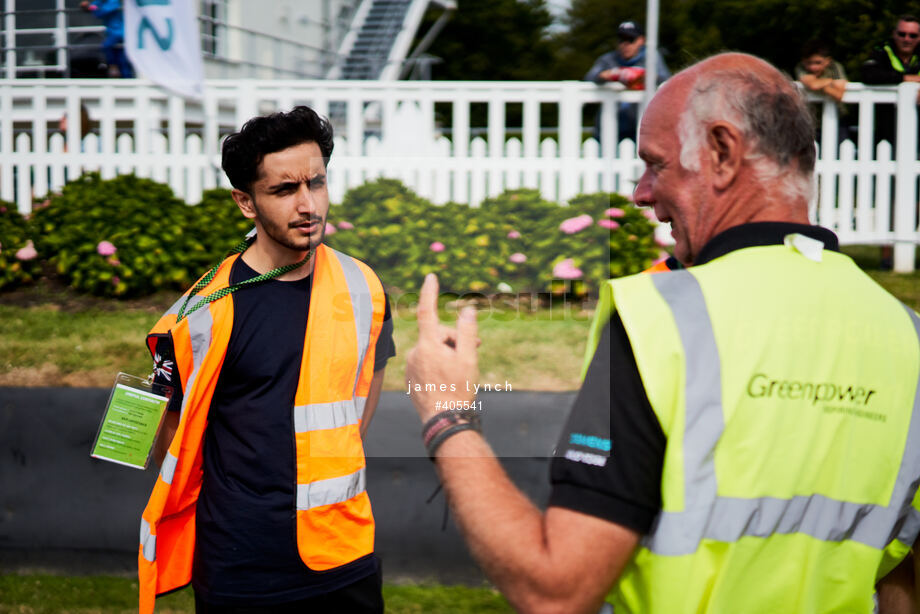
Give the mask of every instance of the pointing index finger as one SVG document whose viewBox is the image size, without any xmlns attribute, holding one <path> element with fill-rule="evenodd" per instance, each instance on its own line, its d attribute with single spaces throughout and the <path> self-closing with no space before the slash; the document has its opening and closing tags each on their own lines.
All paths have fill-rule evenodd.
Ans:
<svg viewBox="0 0 920 614">
<path fill-rule="evenodd" d="M 430 273 L 425 278 L 420 293 L 417 311 L 417 317 L 419 333 L 420 338 L 424 337 L 429 338 L 437 338 L 439 327 L 439 321 L 437 309 L 437 299 L 439 286 L 436 274 Z"/>
<path fill-rule="evenodd" d="M 474 308 L 470 307 L 465 307 L 461 312 L 458 319 L 457 330 L 457 340 L 456 345 L 458 354 L 467 358 L 471 353 L 475 353 L 478 345 L 476 312 Z"/>
</svg>

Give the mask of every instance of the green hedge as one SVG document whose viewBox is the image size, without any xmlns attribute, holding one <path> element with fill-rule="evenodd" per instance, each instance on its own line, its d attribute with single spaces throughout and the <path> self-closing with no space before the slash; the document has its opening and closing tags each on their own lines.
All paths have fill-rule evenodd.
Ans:
<svg viewBox="0 0 920 614">
<path fill-rule="evenodd" d="M 40 260 L 31 239 L 31 234 L 28 221 L 18 211 L 15 204 L 0 200 L 0 289 L 9 288 L 33 281 L 40 273 Z"/>
<path fill-rule="evenodd" d="M 326 243 L 371 265 L 392 293 L 415 291 L 426 273 L 438 273 L 444 291 L 471 292 L 594 291 L 603 279 L 642 271 L 658 253 L 651 222 L 622 196 L 603 193 L 577 196 L 566 207 L 542 199 L 536 190 L 513 190 L 484 201 L 478 209 L 452 202 L 438 207 L 395 180 L 380 179 L 350 190 L 339 205 L 331 205 Z M 34 211 L 30 221 L 22 218 L 9 203 L 0 215 L 0 288 L 35 279 L 41 262 L 47 262 L 65 282 L 80 292 L 120 297 L 145 295 L 163 289 L 185 289 L 240 241 L 253 224 L 241 215 L 226 188 L 206 191 L 200 203 L 188 207 L 165 185 L 130 175 L 103 181 L 98 174 L 87 174 L 72 182 Z M 31 238 L 38 253 L 32 260 L 17 259 L 15 255 Z"/>
<path fill-rule="evenodd" d="M 98 295 L 122 297 L 144 295 L 166 288 L 185 289 L 209 267 L 233 247 L 251 226 L 239 213 L 225 189 L 206 192 L 200 205 L 188 206 L 174 195 L 168 186 L 128 174 L 106 181 L 94 173 L 85 175 L 65 186 L 60 194 L 52 196 L 48 205 L 35 211 L 31 220 L 36 246 L 65 282 L 77 290 Z"/>
<path fill-rule="evenodd" d="M 542 199 L 536 190 L 513 190 L 484 201 L 478 209 L 454 203 L 437 206 L 410 191 L 396 180 L 381 179 L 348 191 L 341 205 L 331 207 L 329 220 L 334 226 L 346 222 L 355 227 L 328 236 L 327 244 L 369 263 L 388 286 L 405 291 L 416 289 L 426 273 L 437 272 L 442 288 L 460 292 L 493 292 L 509 286 L 513 292 L 551 289 L 556 266 L 569 258 L 582 275 L 573 282 L 577 292 L 596 290 L 597 284 L 612 275 L 619 276 L 642 271 L 658 254 L 651 222 L 625 198 L 616 194 L 600 193 L 575 197 L 566 208 Z M 566 219 L 590 216 L 585 229 L 569 234 L 559 228 Z M 619 226 L 612 230 L 599 224 L 604 219 Z M 607 211 L 613 209 L 617 218 L 608 217 Z"/>
</svg>

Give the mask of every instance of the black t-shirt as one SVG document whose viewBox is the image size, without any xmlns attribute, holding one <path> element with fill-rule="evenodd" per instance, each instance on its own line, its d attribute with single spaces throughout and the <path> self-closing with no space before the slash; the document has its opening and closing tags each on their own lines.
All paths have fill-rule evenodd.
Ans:
<svg viewBox="0 0 920 614">
<path fill-rule="evenodd" d="M 567 508 L 614 522 L 643 534 L 648 533 L 661 507 L 661 481 L 666 439 L 646 394 L 627 333 L 618 314 L 614 313 L 604 330 L 559 442 L 551 466 L 552 490 L 548 505 Z M 838 250 L 837 237 L 822 227 L 776 222 L 763 222 L 737 226 L 717 235 L 699 251 L 695 264 L 700 265 L 735 250 L 747 247 L 782 244 L 785 235 L 798 233 L 823 241 L 827 249 Z"/>
<path fill-rule="evenodd" d="M 378 564 L 373 554 L 333 570 L 318 572 L 306 568 L 296 547 L 295 464 L 293 406 L 299 375 L 313 275 L 298 281 L 270 281 L 233 293 L 233 328 L 209 414 L 203 452 L 203 482 L 197 505 L 196 546 L 192 584 L 204 601 L 217 605 L 230 604 L 268 605 L 303 599 L 335 590 L 376 572 Z M 392 321 L 387 304 L 384 323 L 376 348 L 375 371 L 382 369 L 395 350 L 392 338 Z M 230 283 L 238 283 L 258 275 L 239 258 L 230 273 Z"/>
</svg>

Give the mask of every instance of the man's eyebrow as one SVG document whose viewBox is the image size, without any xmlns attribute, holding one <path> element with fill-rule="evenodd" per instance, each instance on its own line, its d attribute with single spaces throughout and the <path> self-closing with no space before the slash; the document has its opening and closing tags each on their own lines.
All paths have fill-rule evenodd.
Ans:
<svg viewBox="0 0 920 614">
<path fill-rule="evenodd" d="M 269 192 L 273 192 L 277 191 L 297 185 L 301 182 L 294 180 L 285 180 L 276 184 L 270 185 L 266 188 Z"/>
</svg>

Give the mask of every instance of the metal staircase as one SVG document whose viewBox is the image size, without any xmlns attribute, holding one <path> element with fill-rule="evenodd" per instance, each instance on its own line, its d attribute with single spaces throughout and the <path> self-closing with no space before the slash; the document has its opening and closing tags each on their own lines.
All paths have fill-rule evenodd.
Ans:
<svg viewBox="0 0 920 614">
<path fill-rule="evenodd" d="M 449 15 L 456 7 L 455 0 L 364 0 L 356 12 L 349 32 L 344 39 L 338 55 L 345 60 L 330 70 L 329 78 L 347 79 L 396 80 L 405 73 L 404 66 L 413 40 L 429 5 L 434 4 L 444 9 L 444 13 L 422 42 L 426 48 L 433 38 L 433 33 L 442 28 Z M 412 56 L 416 56 L 424 50 L 421 43 Z"/>
</svg>

